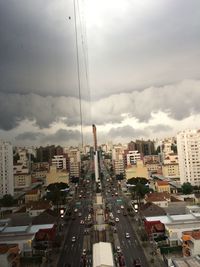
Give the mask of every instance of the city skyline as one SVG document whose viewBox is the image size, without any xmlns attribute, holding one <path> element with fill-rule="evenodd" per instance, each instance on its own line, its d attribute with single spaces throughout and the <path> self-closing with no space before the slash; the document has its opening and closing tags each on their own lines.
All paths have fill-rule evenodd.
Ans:
<svg viewBox="0 0 200 267">
<path fill-rule="evenodd" d="M 76 6 L 80 71 L 81 101 L 84 143 L 92 143 L 92 137 L 91 124 L 96 124 L 98 131 L 98 140 L 102 143 L 109 139 L 115 142 L 126 142 L 137 138 L 152 139 L 157 137 L 174 136 L 178 131 L 190 128 L 197 128 L 200 121 L 200 111 L 198 101 L 200 96 L 199 57 L 200 34 L 198 30 L 200 25 L 199 15 L 200 5 L 199 1 L 193 0 L 163 1 L 153 0 L 150 5 L 148 0 L 138 1 L 95 1 L 90 0 L 81 2 Z M 0 102 L 0 134 L 1 138 L 20 144 L 73 144 L 81 142 L 80 133 L 80 108 L 77 75 L 74 23 L 73 4 L 68 1 L 28 1 L 21 0 L 17 2 L 0 2 L 1 27 L 0 67 L 1 73 Z M 88 68 L 87 74 L 84 63 Z"/>
</svg>

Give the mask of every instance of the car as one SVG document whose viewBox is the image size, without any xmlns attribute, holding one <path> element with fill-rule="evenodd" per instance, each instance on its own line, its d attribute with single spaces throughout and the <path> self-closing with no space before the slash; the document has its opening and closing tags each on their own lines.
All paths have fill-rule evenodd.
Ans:
<svg viewBox="0 0 200 267">
<path fill-rule="evenodd" d="M 141 267 L 141 263 L 140 258 L 139 260 L 138 258 L 133 261 L 133 266 L 136 267 Z"/>
<path fill-rule="evenodd" d="M 117 216 L 115 219 L 116 222 L 119 222 L 119 218 Z"/>
<path fill-rule="evenodd" d="M 117 232 L 117 228 L 115 226 L 113 229 L 114 234 L 115 233 Z"/>
<path fill-rule="evenodd" d="M 84 232 L 85 235 L 89 234 L 89 230 L 87 229 L 85 229 Z"/>
<path fill-rule="evenodd" d="M 124 206 L 122 205 L 119 207 L 122 209 L 124 209 Z"/>
<path fill-rule="evenodd" d="M 116 249 L 117 253 L 121 253 L 121 249 L 120 246 L 117 246 Z"/>
<path fill-rule="evenodd" d="M 119 210 L 117 210 L 117 213 L 120 214 L 122 212 Z"/>
<path fill-rule="evenodd" d="M 79 211 L 78 216 L 81 217 L 82 215 L 81 211 L 80 213 Z"/>
<path fill-rule="evenodd" d="M 86 249 L 83 249 L 82 255 L 85 256 L 86 256 Z"/>
<path fill-rule="evenodd" d="M 80 220 L 80 224 L 84 225 L 82 224 L 84 224 L 84 220 Z"/>
<path fill-rule="evenodd" d="M 130 234 L 127 232 L 126 231 L 125 236 L 128 240 L 130 238 Z"/>
<path fill-rule="evenodd" d="M 76 241 L 76 237 L 74 236 L 73 235 L 71 241 L 74 242 Z"/>
<path fill-rule="evenodd" d="M 74 210 L 75 213 L 79 211 L 78 210 L 76 207 Z"/>
<path fill-rule="evenodd" d="M 115 195 L 118 196 L 118 192 L 115 192 Z"/>
</svg>

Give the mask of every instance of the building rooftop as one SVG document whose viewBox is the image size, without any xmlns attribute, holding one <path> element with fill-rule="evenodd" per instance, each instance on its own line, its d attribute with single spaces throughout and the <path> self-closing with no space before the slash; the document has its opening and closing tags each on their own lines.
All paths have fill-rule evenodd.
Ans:
<svg viewBox="0 0 200 267">
<path fill-rule="evenodd" d="M 160 186 L 168 186 L 170 184 L 166 181 L 157 181 L 157 185 Z"/>
<path fill-rule="evenodd" d="M 161 201 L 165 201 L 169 199 L 170 199 L 170 194 L 166 192 L 155 192 L 147 194 L 147 197 L 144 199 L 148 202 L 152 202 Z"/>
<path fill-rule="evenodd" d="M 112 267 L 114 266 L 113 255 L 112 250 L 111 243 L 105 242 L 100 242 L 93 245 L 93 267 L 102 266 Z"/>
<path fill-rule="evenodd" d="M 26 193 L 26 195 L 34 195 L 38 194 L 38 189 L 32 189 L 32 190 Z"/>
<path fill-rule="evenodd" d="M 196 240 L 200 240 L 200 229 L 197 230 L 188 231 L 184 231 L 183 234 L 183 235 L 187 235 L 191 237 Z"/>
<path fill-rule="evenodd" d="M 172 263 L 173 263 L 175 267 L 200 267 L 200 260 L 198 256 L 194 257 L 186 257 L 182 258 L 172 259 Z"/>
<path fill-rule="evenodd" d="M 164 209 L 153 203 L 149 202 L 147 202 L 147 203 L 141 206 L 140 211 L 141 214 L 146 217 L 149 216 L 147 217 L 156 216 L 161 216 L 166 215 L 166 213 Z"/>
<path fill-rule="evenodd" d="M 17 244 L 0 244 L 0 254 L 3 254 L 7 253 L 10 248 L 14 248 L 18 246 Z"/>
</svg>

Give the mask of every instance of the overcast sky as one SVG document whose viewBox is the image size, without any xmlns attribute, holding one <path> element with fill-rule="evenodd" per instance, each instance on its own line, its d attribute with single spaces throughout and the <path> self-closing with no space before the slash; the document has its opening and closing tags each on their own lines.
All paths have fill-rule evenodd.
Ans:
<svg viewBox="0 0 200 267">
<path fill-rule="evenodd" d="M 200 122 L 200 8 L 200 0 L 79 0 L 76 4 L 78 42 L 80 77 L 80 93 L 78 84 L 76 39 L 73 6 L 73 1 L 63 0 L 0 0 L 0 138 L 10 140 L 16 144 L 30 144 L 37 145 L 50 143 L 59 144 L 77 144 L 81 142 L 80 133 L 80 122 L 82 118 L 83 130 L 84 142 L 90 142 L 92 137 L 92 123 L 96 124 L 98 133 L 99 142 L 105 142 L 111 140 L 115 142 L 125 142 L 139 138 L 145 139 L 175 135 L 178 131 L 188 128 L 199 128 Z M 81 106 L 78 98 L 81 94 Z M 83 112 L 80 118 L 80 108 Z"/>
</svg>

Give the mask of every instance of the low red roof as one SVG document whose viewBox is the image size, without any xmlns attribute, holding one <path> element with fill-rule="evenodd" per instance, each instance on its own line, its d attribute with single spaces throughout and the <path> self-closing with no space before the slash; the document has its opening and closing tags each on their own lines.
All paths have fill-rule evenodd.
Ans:
<svg viewBox="0 0 200 267">
<path fill-rule="evenodd" d="M 170 184 L 166 181 L 157 181 L 157 185 L 160 186 L 166 186 Z"/>
<path fill-rule="evenodd" d="M 26 193 L 26 195 L 34 195 L 38 194 L 38 189 L 34 189 Z"/>
</svg>

